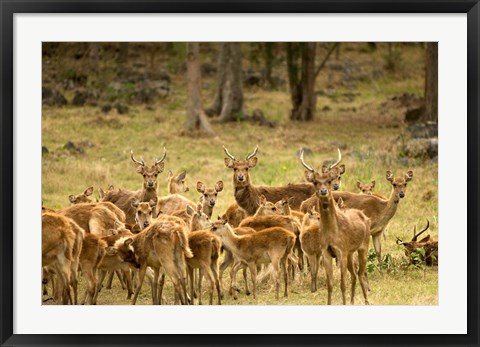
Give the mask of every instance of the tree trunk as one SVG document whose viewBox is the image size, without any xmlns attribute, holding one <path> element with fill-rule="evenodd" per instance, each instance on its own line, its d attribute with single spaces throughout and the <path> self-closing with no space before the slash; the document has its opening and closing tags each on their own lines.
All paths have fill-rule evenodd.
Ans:
<svg viewBox="0 0 480 347">
<path fill-rule="evenodd" d="M 93 42 L 89 43 L 90 48 L 89 57 L 90 66 L 92 70 L 94 73 L 98 73 L 99 69 L 99 43 Z"/>
<path fill-rule="evenodd" d="M 309 42 L 307 43 L 287 43 L 287 61 L 288 73 L 292 105 L 292 109 L 290 115 L 290 120 L 312 121 L 315 111 L 316 102 L 315 89 L 314 91 L 316 73 L 315 69 L 316 43 Z M 301 58 L 301 62 L 299 64 L 299 58 Z"/>
<path fill-rule="evenodd" d="M 219 115 L 219 121 L 224 122 L 235 121 L 243 118 L 243 101 L 242 78 L 242 59 L 240 43 L 223 43 L 219 57 L 217 79 L 217 91 L 212 105 L 206 110 L 206 114 L 210 116 Z"/>
<path fill-rule="evenodd" d="M 428 42 L 426 49 L 426 62 L 425 85 L 425 111 L 423 119 L 425 121 L 431 121 L 438 122 L 438 42 Z"/>
<path fill-rule="evenodd" d="M 188 92 L 187 113 L 187 117 L 185 125 L 185 129 L 190 132 L 192 131 L 199 130 L 203 131 L 209 135 L 214 136 L 216 135 L 204 113 L 202 108 L 200 75 L 199 56 L 199 42 L 195 43 L 187 43 L 187 76 Z"/>
<path fill-rule="evenodd" d="M 275 84 L 272 77 L 272 72 L 275 58 L 274 54 L 275 46 L 275 42 L 265 42 L 264 45 L 265 63 L 265 67 L 264 80 L 267 86 L 271 88 L 275 88 Z"/>
</svg>

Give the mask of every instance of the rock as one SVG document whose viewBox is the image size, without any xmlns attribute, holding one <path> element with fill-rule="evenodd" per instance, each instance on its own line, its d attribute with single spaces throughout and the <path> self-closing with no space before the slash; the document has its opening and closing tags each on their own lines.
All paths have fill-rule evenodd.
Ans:
<svg viewBox="0 0 480 347">
<path fill-rule="evenodd" d="M 296 151 L 296 156 L 299 158 L 303 150 L 304 156 L 309 156 L 313 155 L 313 152 L 311 148 L 307 147 L 302 147 Z"/>
<path fill-rule="evenodd" d="M 106 104 L 101 107 L 101 111 L 104 113 L 109 113 L 111 111 L 112 107 L 110 104 Z"/>
<path fill-rule="evenodd" d="M 408 124 L 409 123 L 415 122 L 421 119 L 425 112 L 425 107 L 423 106 L 421 106 L 417 108 L 407 109 L 407 111 L 405 113 L 405 120 Z"/>
<path fill-rule="evenodd" d="M 76 90 L 74 96 L 72 103 L 75 106 L 84 106 L 85 104 L 94 105 L 94 107 L 97 103 L 98 97 L 99 96 L 94 93 L 88 91 L 82 90 Z"/>
<path fill-rule="evenodd" d="M 438 137 L 438 124 L 435 122 L 427 122 L 425 123 L 414 123 L 408 126 L 407 130 L 409 131 L 411 137 L 414 138 L 427 138 Z"/>
<path fill-rule="evenodd" d="M 244 87 L 245 86 L 250 86 L 248 87 L 256 86 L 260 86 L 262 82 L 262 78 L 260 74 L 253 73 L 249 73 L 247 74 L 246 74 L 243 80 Z"/>
<path fill-rule="evenodd" d="M 73 142 L 69 141 L 63 146 L 63 148 L 72 154 L 84 154 L 84 149 L 81 147 L 77 147 Z"/>
<path fill-rule="evenodd" d="M 49 151 L 47 147 L 43 146 L 42 147 L 42 155 L 50 153 L 49 152 Z"/>
<path fill-rule="evenodd" d="M 438 155 L 438 138 L 431 138 L 423 139 L 422 138 L 416 139 L 412 139 L 403 145 L 403 152 L 406 157 L 414 158 L 435 159 Z"/>
<path fill-rule="evenodd" d="M 128 106 L 122 104 L 118 104 L 118 103 L 114 105 L 114 107 L 117 111 L 120 114 L 124 114 L 128 113 L 129 109 Z"/>
<path fill-rule="evenodd" d="M 59 92 L 57 90 L 51 89 L 48 87 L 42 87 L 42 102 L 44 105 L 53 106 L 63 106 L 67 104 L 67 101 L 65 97 Z"/>
</svg>

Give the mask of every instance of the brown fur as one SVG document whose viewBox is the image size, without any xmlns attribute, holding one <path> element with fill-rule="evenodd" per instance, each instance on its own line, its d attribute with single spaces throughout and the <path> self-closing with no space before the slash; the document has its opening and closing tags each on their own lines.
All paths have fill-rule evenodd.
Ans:
<svg viewBox="0 0 480 347">
<path fill-rule="evenodd" d="M 333 288 L 333 279 L 332 256 L 333 254 L 339 262 L 341 275 L 341 279 L 340 283 L 342 294 L 342 302 L 346 305 L 346 276 L 347 268 L 351 275 L 352 282 L 351 291 L 351 303 L 354 304 L 357 275 L 353 259 L 354 252 L 358 254 L 359 265 L 358 274 L 358 278 L 360 282 L 366 304 L 368 304 L 368 290 L 366 280 L 366 269 L 370 231 L 370 221 L 361 210 L 353 209 L 349 209 L 343 211 L 337 207 L 332 194 L 331 184 L 332 180 L 328 173 L 320 174 L 316 172 L 306 171 L 305 174 L 307 180 L 313 184 L 317 193 L 318 201 L 316 209 L 320 212 L 320 224 L 316 235 L 319 235 L 319 242 L 321 246 L 321 252 L 323 256 L 326 276 L 328 293 L 328 304 L 331 304 L 331 300 Z"/>
<path fill-rule="evenodd" d="M 106 253 L 107 243 L 96 235 L 92 234 L 87 234 L 83 241 L 82 251 L 80 257 L 80 264 L 83 275 L 87 281 L 87 288 L 85 292 L 85 296 L 83 300 L 83 304 L 95 304 L 94 298 L 97 286 L 97 270 Z"/>
<path fill-rule="evenodd" d="M 174 194 L 163 197 L 159 197 L 156 209 L 157 213 L 157 216 L 164 215 L 172 215 L 175 211 L 186 209 L 187 206 L 191 206 L 194 210 L 196 207 L 196 203 L 181 195 L 177 194 Z"/>
<path fill-rule="evenodd" d="M 193 257 L 187 238 L 188 228 L 187 224 L 179 218 L 171 216 L 161 215 L 150 226 L 133 236 L 133 245 L 138 262 L 141 266 L 139 272 L 139 282 L 132 300 L 132 304 L 135 304 L 143 282 L 147 266 L 151 266 L 154 271 L 153 292 L 153 304 L 159 304 L 161 301 L 162 286 L 157 290 L 158 278 L 161 266 L 173 282 L 177 294 L 182 304 L 186 304 L 185 267 L 185 257 L 189 258 Z"/>
<path fill-rule="evenodd" d="M 232 203 L 227 209 L 225 213 L 222 217 L 222 218 L 227 220 L 229 224 L 233 227 L 238 227 L 243 219 L 247 217 L 247 212 L 243 209 L 236 203 Z"/>
<path fill-rule="evenodd" d="M 82 194 L 76 195 L 71 195 L 69 196 L 69 200 L 71 204 L 85 203 L 89 203 L 94 202 L 88 197 L 91 196 L 93 194 L 93 190 L 94 190 L 93 186 L 86 188 L 84 192 Z"/>
<path fill-rule="evenodd" d="M 426 266 L 431 266 L 438 265 L 438 241 L 430 240 L 430 235 L 426 236 L 419 241 L 417 239 L 422 233 L 429 229 L 430 223 L 428 221 L 426 228 L 421 231 L 417 234 L 416 231 L 416 226 L 414 229 L 414 235 L 411 241 L 405 242 L 397 238 L 397 244 L 405 246 L 405 254 L 410 261 L 410 263 L 415 264 L 416 260 L 410 255 L 414 252 L 417 252 L 420 261 L 425 262 Z M 418 251 L 423 248 L 424 255 Z"/>
<path fill-rule="evenodd" d="M 186 171 L 182 171 L 176 175 L 174 175 L 170 170 L 167 177 L 168 186 L 168 190 L 169 194 L 176 194 L 186 192 L 190 191 L 189 190 L 188 186 L 185 179 L 186 177 Z"/>
<path fill-rule="evenodd" d="M 57 304 L 67 304 L 72 301 L 70 287 L 70 277 L 73 258 L 73 249 L 76 238 L 76 234 L 72 229 L 69 219 L 55 213 L 44 213 L 42 216 L 42 267 L 46 267 L 51 271 L 55 273 L 58 278 L 55 283 L 57 287 L 55 291 L 57 295 L 54 299 Z"/>
<path fill-rule="evenodd" d="M 276 291 L 276 298 L 279 299 L 280 273 L 280 266 L 284 273 L 284 278 L 285 286 L 284 297 L 288 296 L 288 276 L 286 266 L 287 260 L 293 249 L 296 237 L 293 233 L 283 228 L 278 227 L 268 228 L 264 230 L 242 236 L 236 235 L 230 225 L 223 220 L 219 220 L 212 225 L 212 232 L 221 237 L 222 243 L 228 247 L 233 253 L 235 257 L 247 264 L 251 273 L 253 288 L 253 297 L 256 298 L 256 286 L 257 264 L 272 262 L 275 277 Z M 240 266 L 240 261 L 232 270 L 234 275 Z"/>
<path fill-rule="evenodd" d="M 200 269 L 198 294 L 199 292 L 199 304 L 202 304 L 202 292 L 201 287 L 202 277 L 205 276 L 211 285 L 209 291 L 210 297 L 209 304 L 213 305 L 213 297 L 214 285 L 217 290 L 218 299 L 217 303 L 221 305 L 221 287 L 219 273 L 219 260 L 221 245 L 221 241 L 219 237 L 213 234 L 208 230 L 200 230 L 196 231 L 193 231 L 189 234 L 188 239 L 189 245 L 193 253 L 193 257 L 186 260 L 190 280 L 191 298 L 194 297 L 194 289 L 193 269 L 197 268 Z"/>
<path fill-rule="evenodd" d="M 103 233 L 105 229 L 103 228 L 114 229 L 118 226 L 122 226 L 125 221 L 125 213 L 116 206 L 109 202 L 102 202 L 98 203 L 85 203 L 73 205 L 59 210 L 58 213 L 63 215 L 72 219 L 82 228 L 87 232 L 92 232 L 90 228 L 91 223 L 94 219 L 95 228 L 96 226 L 99 233 Z M 103 220 L 96 220 L 99 218 L 106 218 Z"/>
<path fill-rule="evenodd" d="M 203 207 L 203 211 L 210 219 L 213 213 L 213 209 L 216 203 L 217 197 L 219 192 L 223 191 L 223 181 L 217 181 L 214 188 L 207 188 L 203 182 L 199 181 L 197 183 L 197 190 L 201 195 L 200 201 Z"/>
</svg>

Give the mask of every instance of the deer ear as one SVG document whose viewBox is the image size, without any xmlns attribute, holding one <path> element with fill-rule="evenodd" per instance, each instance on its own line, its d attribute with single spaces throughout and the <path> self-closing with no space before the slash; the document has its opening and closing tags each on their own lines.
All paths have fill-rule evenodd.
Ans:
<svg viewBox="0 0 480 347">
<path fill-rule="evenodd" d="M 89 196 L 93 194 L 94 188 L 92 185 L 91 187 L 89 187 L 84 191 L 84 195 Z"/>
<path fill-rule="evenodd" d="M 173 176 L 173 174 L 171 170 L 169 170 L 167 176 L 167 181 L 170 181 Z"/>
<path fill-rule="evenodd" d="M 135 162 L 131 163 L 131 164 L 135 169 L 137 173 L 143 174 L 144 170 L 144 166 L 142 166 L 142 165 Z"/>
<path fill-rule="evenodd" d="M 131 243 L 132 245 L 133 239 L 131 238 L 129 238 L 125 240 L 124 243 L 125 246 L 129 246 Z"/>
<path fill-rule="evenodd" d="M 135 200 L 133 201 L 132 201 L 131 205 L 133 206 L 131 207 L 138 208 L 140 202 L 138 201 L 140 200 Z"/>
<path fill-rule="evenodd" d="M 386 170 L 386 179 L 391 182 L 392 182 L 394 177 L 393 178 L 393 174 L 392 171 L 388 170 L 387 172 Z"/>
<path fill-rule="evenodd" d="M 248 167 L 251 168 L 255 167 L 257 163 L 258 159 L 257 157 L 253 157 L 253 158 L 248 159 Z"/>
<path fill-rule="evenodd" d="M 176 176 L 175 180 L 178 182 L 179 182 L 185 179 L 186 177 L 186 172 L 185 170 L 181 172 Z"/>
<path fill-rule="evenodd" d="M 67 198 L 69 198 L 70 203 L 74 204 L 76 202 L 77 198 L 75 195 L 71 195 Z"/>
<path fill-rule="evenodd" d="M 224 162 L 226 167 L 230 168 L 234 168 L 234 160 L 230 158 L 224 158 Z"/>
<path fill-rule="evenodd" d="M 201 213 L 203 208 L 202 204 L 198 203 L 197 206 L 197 212 L 200 213 Z"/>
<path fill-rule="evenodd" d="M 314 172 L 313 172 L 306 170 L 305 169 L 304 176 L 305 174 L 305 179 L 309 182 L 314 183 Z"/>
<path fill-rule="evenodd" d="M 108 189 L 109 191 L 114 190 L 114 185 L 110 184 L 112 185 L 109 185 Z"/>
<path fill-rule="evenodd" d="M 405 176 L 405 180 L 408 182 L 412 180 L 413 178 L 413 170 L 412 172 L 411 170 L 407 172 Z"/>
<path fill-rule="evenodd" d="M 104 198 L 107 192 L 105 192 L 100 186 L 98 190 L 98 191 L 100 199 L 101 201 Z"/>
<path fill-rule="evenodd" d="M 218 181 L 217 183 L 216 181 L 215 188 L 215 189 L 217 192 L 221 192 L 223 189 L 223 181 Z"/>
<path fill-rule="evenodd" d="M 377 181 L 373 180 L 371 182 L 371 188 L 373 189 L 375 186 L 376 182 Z"/>
<path fill-rule="evenodd" d="M 267 201 L 265 196 L 263 195 L 262 194 L 259 198 L 259 204 L 261 205 L 265 205 Z"/>
<path fill-rule="evenodd" d="M 362 182 L 358 181 L 356 183 L 357 188 L 361 189 L 361 183 Z"/>
<path fill-rule="evenodd" d="M 322 173 L 324 173 L 328 172 L 328 167 L 325 165 L 323 165 L 322 168 Z"/>
<path fill-rule="evenodd" d="M 159 162 L 161 163 L 157 163 L 154 167 L 156 171 L 157 175 L 158 174 L 164 171 L 164 167 L 165 163 L 163 162 Z"/>
<path fill-rule="evenodd" d="M 109 246 L 106 250 L 106 254 L 110 256 L 116 255 L 118 252 L 118 251 L 115 247 Z"/>
<path fill-rule="evenodd" d="M 205 186 L 203 182 L 199 181 L 198 180 L 197 185 L 196 187 L 198 192 L 200 193 L 204 193 L 205 191 Z"/>
<path fill-rule="evenodd" d="M 424 238 L 419 241 L 419 243 L 424 243 L 429 241 L 430 239 L 430 235 L 425 236 Z"/>
<path fill-rule="evenodd" d="M 346 170 L 345 169 L 345 165 L 343 164 L 338 167 L 340 170 L 340 175 L 343 175 L 344 174 Z"/>
<path fill-rule="evenodd" d="M 190 205 L 187 205 L 186 210 L 187 215 L 192 216 L 193 216 L 193 215 L 195 212 L 194 208 Z"/>
</svg>

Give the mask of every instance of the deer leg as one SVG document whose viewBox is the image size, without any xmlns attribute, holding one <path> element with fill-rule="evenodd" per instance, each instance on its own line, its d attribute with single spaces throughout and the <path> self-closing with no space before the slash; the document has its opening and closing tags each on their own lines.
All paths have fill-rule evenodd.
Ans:
<svg viewBox="0 0 480 347">
<path fill-rule="evenodd" d="M 233 295 L 234 300 L 237 300 L 238 299 L 237 294 L 237 292 L 235 288 L 236 284 L 236 275 L 239 269 L 243 264 L 241 262 L 237 261 L 236 261 L 233 266 L 230 273 L 231 280 L 230 291 L 231 295 Z"/>
<path fill-rule="evenodd" d="M 336 252 L 337 257 L 337 261 L 341 262 L 340 263 L 341 279 L 340 284 L 342 296 L 342 301 L 343 305 L 346 305 L 346 284 L 347 264 L 347 255 L 342 252 Z"/>
<path fill-rule="evenodd" d="M 311 293 L 316 292 L 317 288 L 316 287 L 316 270 L 317 272 L 316 263 L 316 255 L 308 254 L 307 255 L 308 263 L 310 264 L 311 284 Z"/>
<path fill-rule="evenodd" d="M 96 303 L 97 301 L 98 295 L 102 286 L 102 284 L 104 280 L 107 273 L 107 272 L 103 270 L 99 270 L 99 278 L 97 282 L 97 286 L 96 287 L 94 296 L 92 301 Z M 83 302 L 84 304 L 86 299 L 86 294 Z"/>
<path fill-rule="evenodd" d="M 115 274 L 115 272 L 113 271 L 109 271 L 109 273 L 107 281 L 106 286 L 105 288 L 107 289 L 111 289 L 112 287 L 113 278 Z"/>
<path fill-rule="evenodd" d="M 368 297 L 368 285 L 366 281 L 365 282 L 366 274 L 367 258 L 368 256 L 367 251 L 368 247 L 367 249 L 359 249 L 358 252 L 359 265 L 358 274 L 359 280 L 362 290 L 365 301 L 365 304 L 367 305 L 369 304 Z"/>
<path fill-rule="evenodd" d="M 224 259 L 220 266 L 220 277 L 223 277 L 223 274 L 226 269 L 227 268 L 232 264 L 234 259 L 233 256 L 232 252 L 228 251 L 230 250 L 225 249 L 225 254 Z"/>
<path fill-rule="evenodd" d="M 165 281 L 165 274 L 166 273 L 162 272 L 159 283 L 159 287 L 158 292 L 159 300 L 160 304 L 162 304 L 163 296 L 163 289 Z"/>
<path fill-rule="evenodd" d="M 144 280 L 145 275 L 147 267 L 145 266 L 147 265 L 142 265 L 140 269 L 139 270 L 139 275 L 138 284 L 135 291 L 134 295 L 132 299 L 132 305 L 135 305 Z"/>
<path fill-rule="evenodd" d="M 135 272 L 129 269 L 127 270 L 122 270 L 123 276 L 125 281 L 127 292 L 127 300 L 130 300 L 132 296 L 133 292 L 132 275 L 132 274 L 130 273 Z"/>
<path fill-rule="evenodd" d="M 382 258 L 381 239 L 383 231 L 372 236 L 372 239 L 375 251 L 377 255 L 378 261 L 380 265 L 380 271 L 382 268 Z"/>
<path fill-rule="evenodd" d="M 211 270 L 213 274 L 215 282 L 215 285 L 217 290 L 218 300 L 217 304 L 220 305 L 221 305 L 221 299 L 222 285 L 220 281 L 219 274 L 219 266 L 218 259 L 214 260 L 213 259 L 210 265 L 211 269 Z"/>
<path fill-rule="evenodd" d="M 331 305 L 332 294 L 333 288 L 333 271 L 332 258 L 329 252 L 327 251 L 323 253 L 323 263 L 325 271 L 327 288 L 328 294 L 327 301 L 328 305 Z"/>
<path fill-rule="evenodd" d="M 299 261 L 298 260 L 298 265 L 300 272 L 303 272 L 304 268 L 304 255 L 299 238 L 297 237 L 296 241 L 295 242 L 295 247 L 297 250 Z"/>
<path fill-rule="evenodd" d="M 287 268 L 288 256 L 286 253 L 283 258 L 282 256 L 281 263 L 281 265 L 284 278 L 284 297 L 288 297 L 288 272 Z"/>
<path fill-rule="evenodd" d="M 354 305 L 355 299 L 355 294 L 357 277 L 356 275 L 353 257 L 353 253 L 349 253 L 351 254 L 348 254 L 347 262 L 347 266 L 349 273 L 350 271 L 351 279 L 351 304 Z"/>
<path fill-rule="evenodd" d="M 126 287 L 125 274 L 124 272 L 117 270 L 115 272 L 120 282 L 121 286 L 123 290 L 127 289 Z"/>
<path fill-rule="evenodd" d="M 248 263 L 248 265 L 251 274 L 252 283 L 253 287 L 253 298 L 256 299 L 256 285 L 257 269 L 256 264 L 253 262 Z"/>
<path fill-rule="evenodd" d="M 193 301 L 194 295 L 194 270 L 192 267 L 188 266 L 187 267 L 188 275 L 189 279 L 190 293 L 190 295 Z M 194 302 L 191 303 L 194 304 Z"/>
<path fill-rule="evenodd" d="M 154 276 L 152 286 L 152 294 L 153 292 L 152 299 L 153 305 L 158 305 L 158 287 L 159 273 L 159 269 L 160 268 L 156 267 L 152 270 L 154 270 Z"/>
</svg>

